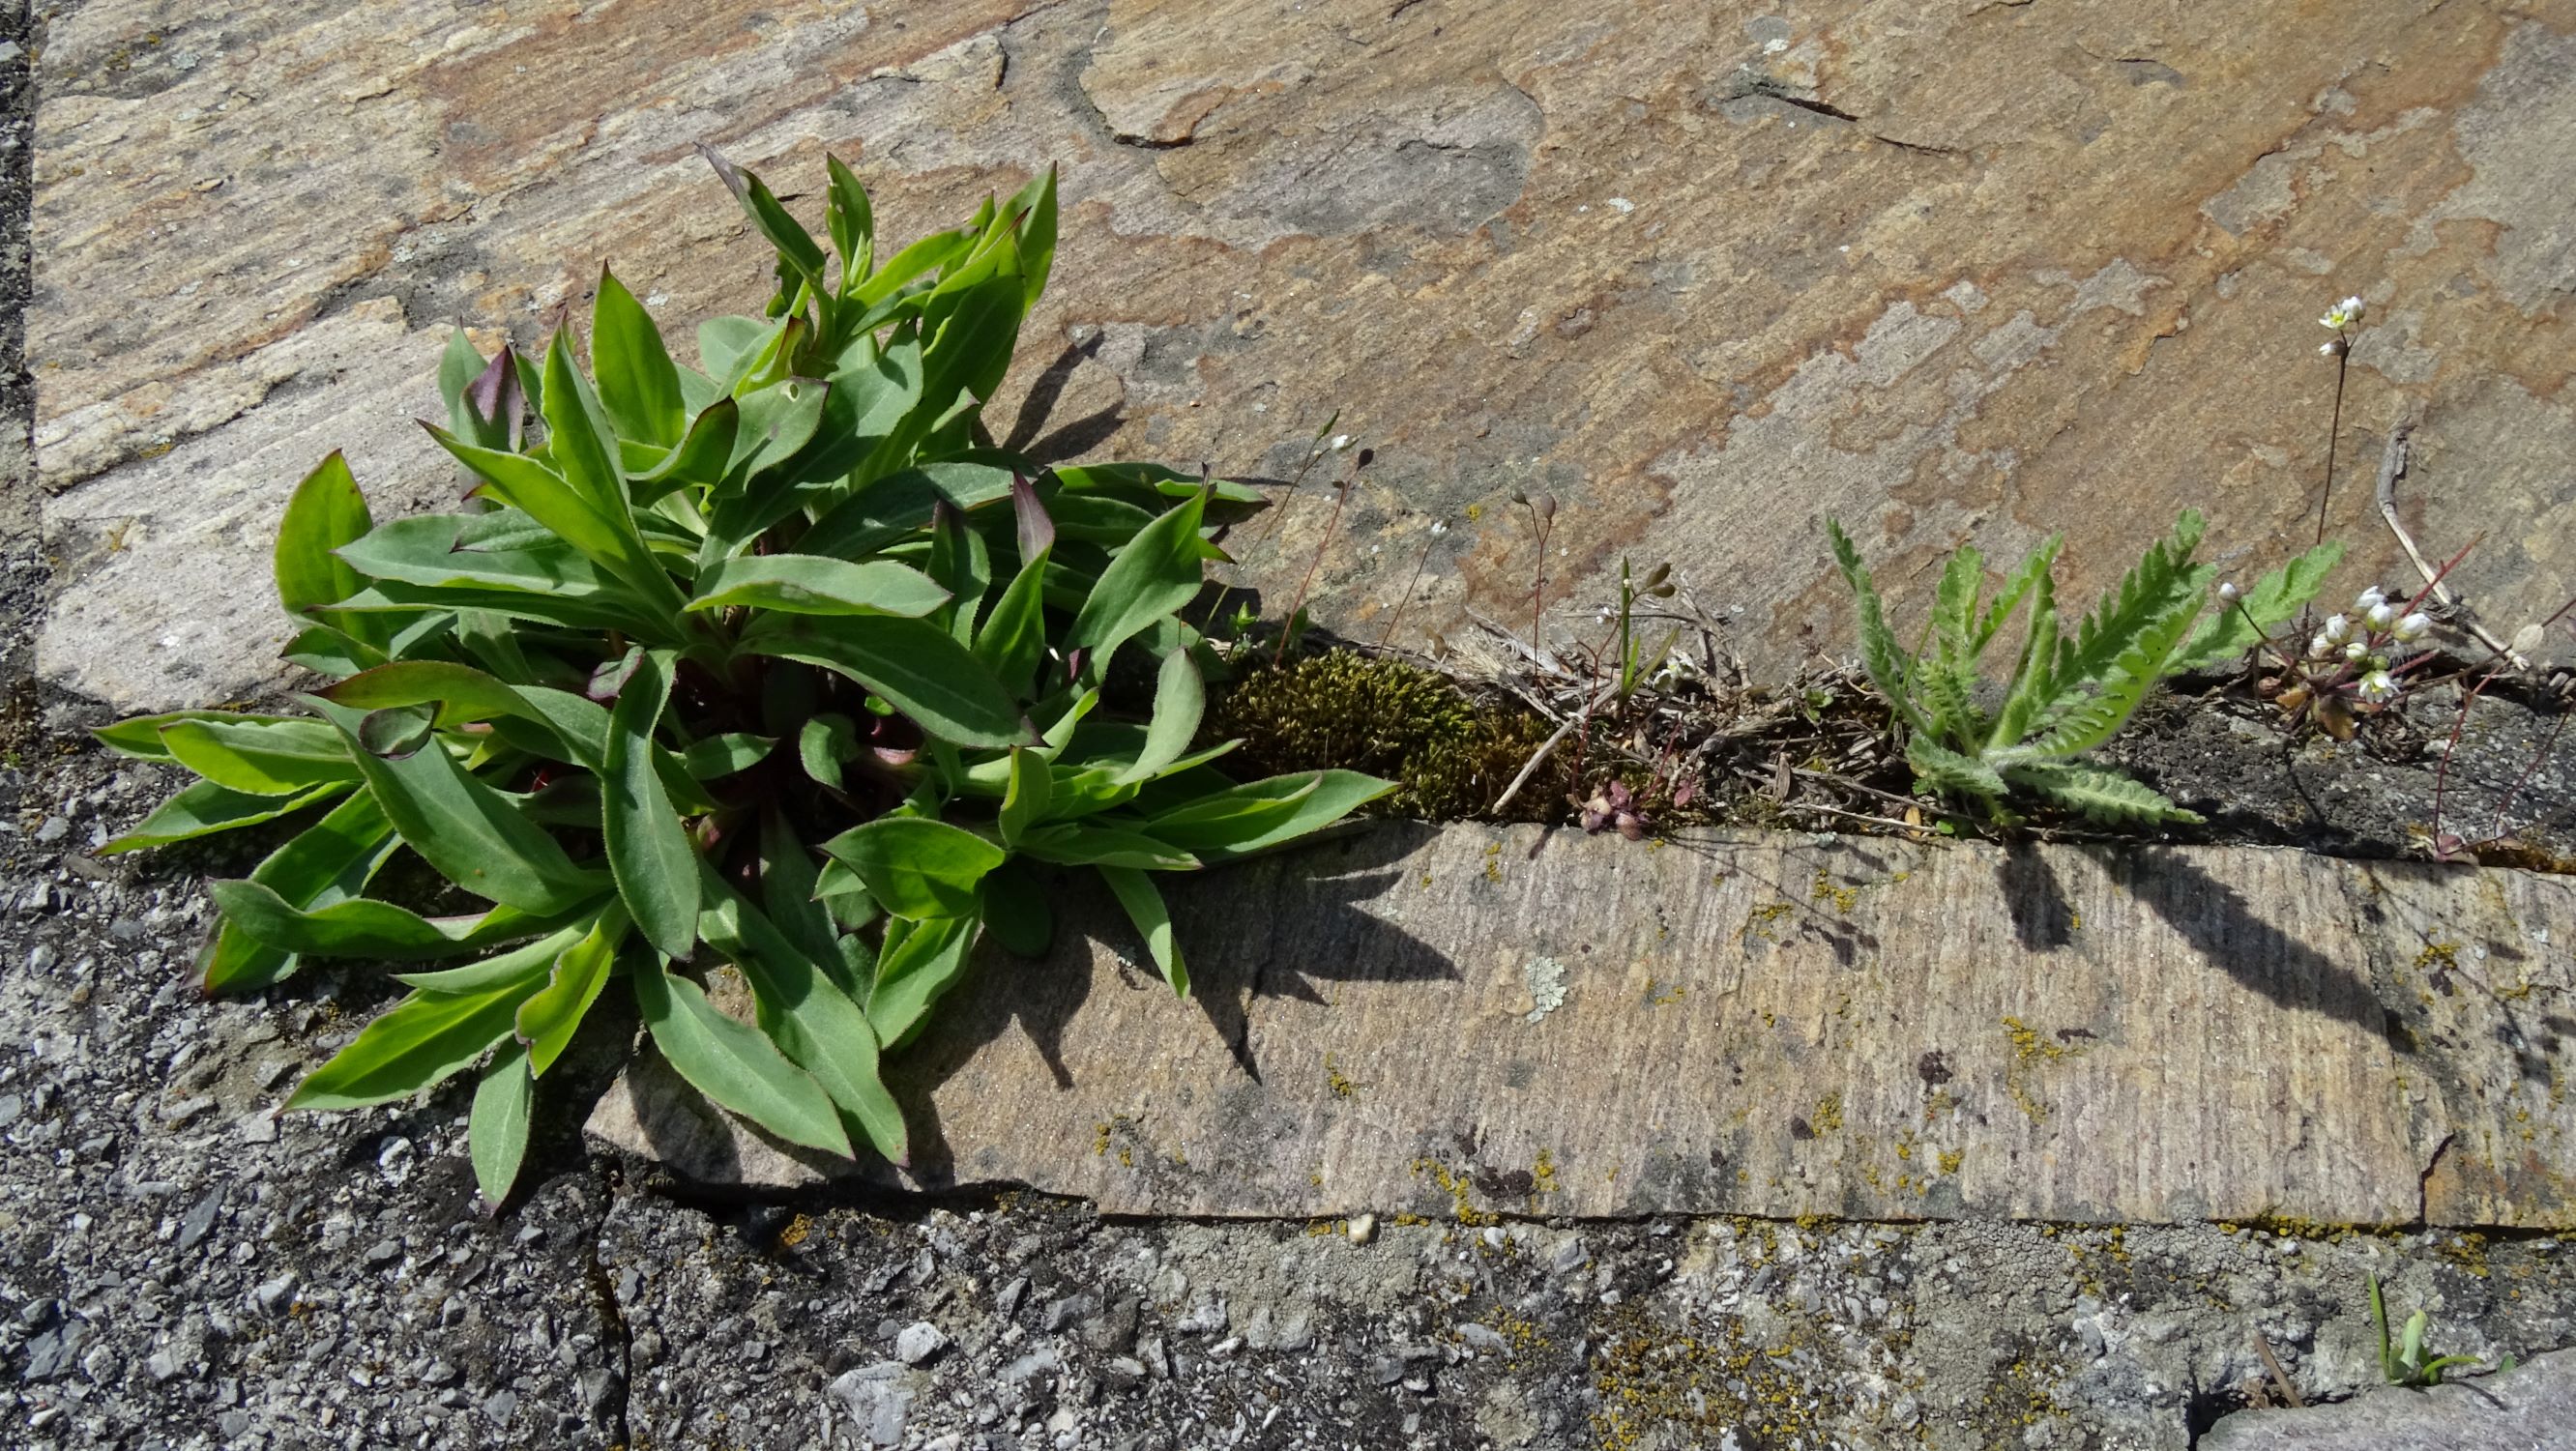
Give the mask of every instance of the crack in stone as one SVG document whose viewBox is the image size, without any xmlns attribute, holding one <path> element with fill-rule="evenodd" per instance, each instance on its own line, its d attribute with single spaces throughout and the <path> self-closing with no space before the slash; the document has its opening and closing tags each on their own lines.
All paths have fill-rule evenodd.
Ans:
<svg viewBox="0 0 2576 1451">
<path fill-rule="evenodd" d="M 592 1162 L 600 1195 L 601 1211 L 585 1237 L 584 1271 L 599 1314 L 603 1356 L 612 1379 L 607 1405 L 593 1409 L 607 1424 L 613 1446 L 632 1446 L 629 1417 L 632 1388 L 632 1332 L 601 1251 L 605 1230 L 617 1203 L 618 1188 L 613 1170 L 595 1156 Z"/>
</svg>

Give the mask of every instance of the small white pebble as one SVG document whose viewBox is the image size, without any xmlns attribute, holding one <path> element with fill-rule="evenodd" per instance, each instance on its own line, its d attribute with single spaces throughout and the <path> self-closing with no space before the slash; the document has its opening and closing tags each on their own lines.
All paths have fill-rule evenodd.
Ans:
<svg viewBox="0 0 2576 1451">
<path fill-rule="evenodd" d="M 1365 1213 L 1351 1217 L 1347 1223 L 1347 1234 L 1353 1243 L 1363 1245 L 1370 1243 L 1376 1235 L 1377 1221 L 1374 1215 Z"/>
</svg>

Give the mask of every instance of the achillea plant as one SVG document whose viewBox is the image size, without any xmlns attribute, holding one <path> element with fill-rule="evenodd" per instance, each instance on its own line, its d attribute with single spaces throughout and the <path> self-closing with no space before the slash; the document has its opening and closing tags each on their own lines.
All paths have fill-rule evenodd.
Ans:
<svg viewBox="0 0 2576 1451">
<path fill-rule="evenodd" d="M 2061 540 L 2051 536 L 2010 575 L 1991 604 L 1984 603 L 1985 566 L 1979 551 L 1965 545 L 1952 556 L 1941 580 L 1924 644 L 1908 653 L 1890 628 L 1867 570 L 1838 522 L 1827 521 L 1836 560 L 1857 599 L 1864 668 L 1897 717 L 1918 785 L 2004 815 L 2008 799 L 2023 792 L 2101 821 L 2190 822 L 2200 818 L 2129 776 L 2075 759 L 2113 737 L 2157 681 L 2242 654 L 2300 611 L 2341 555 L 2340 544 L 2320 544 L 2203 621 L 2215 571 L 2190 559 L 2204 530 L 2200 514 L 2185 510 L 2170 537 L 2157 542 L 2069 636 L 2060 632 L 2051 571 Z M 1980 664 L 2005 624 L 2027 602 L 2029 609 L 2023 644 L 2011 677 L 1981 694 Z"/>
</svg>

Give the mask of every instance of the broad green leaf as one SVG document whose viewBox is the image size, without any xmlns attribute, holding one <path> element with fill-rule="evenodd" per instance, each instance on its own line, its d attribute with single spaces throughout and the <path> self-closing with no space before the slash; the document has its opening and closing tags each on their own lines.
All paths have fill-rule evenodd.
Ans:
<svg viewBox="0 0 2576 1451">
<path fill-rule="evenodd" d="M 821 844 L 821 849 L 856 872 L 872 897 L 890 913 L 909 919 L 967 916 L 974 911 L 974 896 L 980 879 L 1006 858 L 1006 852 L 978 835 L 927 817 L 888 817 L 868 821 Z"/>
<path fill-rule="evenodd" d="M 1144 939 L 1148 951 L 1176 995 L 1186 997 L 1190 990 L 1190 981 L 1162 894 L 1145 871 L 1105 864 L 1099 868 L 1100 874 Z"/>
<path fill-rule="evenodd" d="M 599 569 L 574 545 L 558 538 L 520 549 L 458 548 L 460 529 L 468 516 L 423 515 L 389 521 L 339 551 L 343 558 L 377 583 L 330 612 L 337 619 L 386 610 L 481 608 L 583 628 L 619 629 L 652 638 L 671 632 L 676 621 L 655 620 L 645 597 Z M 543 466 L 514 454 L 493 457 L 516 460 L 543 473 Z M 557 479 L 554 486 L 563 499 L 570 498 Z M 679 602 L 674 587 L 672 610 Z"/>
<path fill-rule="evenodd" d="M 209 781 L 199 781 L 170 798 L 134 828 L 100 847 L 96 854 L 102 856 L 178 842 L 271 820 L 348 791 L 345 784 L 324 784 L 290 795 L 255 795 L 233 790 Z"/>
<path fill-rule="evenodd" d="M 1045 583 L 1048 559 L 1043 553 L 1016 574 L 981 623 L 974 644 L 974 654 L 1012 696 L 1025 696 L 1032 688 L 1033 677 L 1045 655 Z"/>
<path fill-rule="evenodd" d="M 1196 737 L 1205 707 L 1205 686 L 1196 663 L 1187 649 L 1168 653 L 1160 668 L 1154 708 L 1143 746 L 1134 763 L 1118 776 L 1122 784 L 1139 782 L 1153 778 L 1180 760 Z"/>
<path fill-rule="evenodd" d="M 898 919 L 888 921 L 866 1010 L 885 1049 L 901 1048 L 926 1024 L 928 1009 L 962 976 L 976 932 L 978 916 L 970 914 L 917 921 Z"/>
<path fill-rule="evenodd" d="M 1025 834 L 1017 845 L 1020 853 L 1036 860 L 1065 865 L 1105 865 L 1138 870 L 1193 870 L 1201 864 L 1196 856 L 1132 829 L 1068 822 L 1039 827 Z"/>
<path fill-rule="evenodd" d="M 327 784 L 354 784 L 361 777 L 338 733 L 322 722 L 305 720 L 251 723 L 200 720 L 174 722 L 163 729 L 163 740 L 173 759 L 211 782 L 252 795 L 287 795 Z"/>
<path fill-rule="evenodd" d="M 687 774 L 700 781 L 716 781 L 748 769 L 765 759 L 775 749 L 776 741 L 770 737 L 737 732 L 710 737 L 691 743 L 680 755 Z"/>
<path fill-rule="evenodd" d="M 1057 173 L 1052 164 L 1043 176 L 1032 181 L 1005 209 L 1005 213 L 1019 218 L 1017 229 L 1021 271 L 1025 287 L 1023 309 L 1035 306 L 1049 279 L 1057 241 Z"/>
<path fill-rule="evenodd" d="M 757 175 L 740 169 L 702 143 L 698 149 L 741 204 L 754 225 L 801 280 L 809 284 L 819 296 L 824 290 L 825 255 L 812 237 L 779 202 Z"/>
<path fill-rule="evenodd" d="M 273 888 L 253 879 L 209 881 L 207 892 L 226 919 L 255 941 L 293 954 L 399 960 L 433 959 L 557 930 L 570 918 L 586 914 L 592 904 L 585 902 L 568 911 L 537 914 L 502 905 L 472 916 L 426 918 L 388 901 L 359 896 L 308 909 L 295 906 Z"/>
<path fill-rule="evenodd" d="M 1181 501 L 1206 489 L 1215 503 L 1260 504 L 1266 499 L 1258 490 L 1236 482 L 1204 478 L 1153 462 L 1113 462 L 1080 466 L 1056 465 L 1048 473 L 1067 492 L 1107 494 L 1147 507 L 1157 497 Z M 1329 425 L 1317 435 L 1318 444 L 1333 431 Z"/>
<path fill-rule="evenodd" d="M 520 1005 L 514 1021 L 515 1038 L 526 1046 L 528 1072 L 541 1076 L 565 1051 L 578 1027 L 605 986 L 630 925 L 626 911 L 614 901 L 603 908 L 588 931 L 556 957 L 546 985 Z"/>
<path fill-rule="evenodd" d="M 643 652 L 611 712 L 608 746 L 602 769 L 605 848 L 622 899 L 646 938 L 670 958 L 685 959 L 695 945 L 699 903 L 699 859 L 656 767 L 654 734 L 670 692 L 671 659 L 660 652 Z"/>
<path fill-rule="evenodd" d="M 1207 498 L 1203 492 L 1152 522 L 1116 555 L 1084 603 L 1067 636 L 1068 647 L 1091 651 L 1094 670 L 1102 670 L 1116 647 L 1157 620 L 1186 606 L 1200 590 L 1205 568 L 1199 532 Z"/>
<path fill-rule="evenodd" d="M 985 542 L 955 510 L 941 510 L 935 514 L 924 573 L 948 594 L 954 605 L 940 612 L 939 619 L 962 646 L 973 646 L 977 620 L 991 577 L 991 562 Z"/>
<path fill-rule="evenodd" d="M 747 555 L 723 561 L 699 576 L 696 598 L 687 605 L 692 612 L 743 605 L 794 614 L 835 616 L 869 614 L 915 617 L 927 615 L 949 601 L 949 592 L 919 570 L 888 560 L 849 561 L 802 554 Z"/>
<path fill-rule="evenodd" d="M 433 438 L 486 480 L 483 493 L 529 516 L 558 538 L 559 545 L 515 549 L 455 550 L 448 579 L 436 578 L 438 562 L 409 555 L 389 560 L 405 569 L 399 573 L 370 562 L 383 556 L 343 551 L 343 557 L 371 576 L 424 584 L 467 583 L 575 596 L 594 595 L 633 611 L 658 636 L 671 633 L 666 619 L 683 604 L 679 591 L 640 534 L 626 505 L 624 486 L 595 433 L 580 434 L 586 447 L 558 432 L 549 439 L 554 460 L 577 459 L 586 476 L 579 480 L 532 457 L 481 449 L 432 427 Z M 576 429 L 588 424 L 587 412 L 575 390 L 567 390 L 569 401 L 561 411 Z M 618 491 L 613 504 L 602 504 L 590 491 L 603 486 Z M 407 521 L 397 521 L 370 534 L 367 545 Z"/>
<path fill-rule="evenodd" d="M 289 907 L 301 910 L 325 908 L 358 896 L 400 843 L 369 792 L 358 790 L 318 821 L 269 855 L 253 871 L 249 880 L 277 894 Z M 258 988 L 286 976 L 297 965 L 298 955 L 257 941 L 228 921 L 220 927 L 199 959 L 202 986 L 207 993 Z"/>
<path fill-rule="evenodd" d="M 718 316 L 701 323 L 697 330 L 701 366 L 729 397 L 784 329 L 787 319 L 766 320 L 740 316 Z"/>
<path fill-rule="evenodd" d="M 839 292 L 849 296 L 866 278 L 873 262 L 874 242 L 872 207 L 865 189 L 853 172 L 837 158 L 827 156 L 827 229 L 843 270 Z"/>
<path fill-rule="evenodd" d="M 423 991 L 450 994 L 475 993 L 506 985 L 527 983 L 532 991 L 540 990 L 563 952 L 579 941 L 596 923 L 596 913 L 578 914 L 573 922 L 538 939 L 458 967 L 420 970 L 390 974 L 393 980 Z"/>
<path fill-rule="evenodd" d="M 908 283 L 946 266 L 972 250 L 982 230 L 976 227 L 932 234 L 898 251 L 860 285 L 854 299 L 866 306 L 890 299 Z"/>
<path fill-rule="evenodd" d="M 1206 866 L 1234 860 L 1292 842 L 1338 822 L 1363 805 L 1394 790 L 1394 783 L 1355 772 L 1331 770 L 1246 784 L 1175 807 L 1153 819 L 1152 830 L 1157 838 L 1195 854 Z M 1276 798 L 1292 792 L 1296 809 L 1280 817 L 1264 817 L 1256 826 L 1234 819 L 1234 809 L 1240 802 Z M 1310 778 L 1315 783 L 1310 791 L 1303 787 Z"/>
<path fill-rule="evenodd" d="M 457 431 L 465 432 L 470 414 L 467 409 L 465 393 L 488 364 L 462 327 L 454 328 L 442 353 L 438 376 L 439 390 Z"/>
<path fill-rule="evenodd" d="M 677 369 L 654 321 L 632 294 L 603 266 L 594 305 L 591 349 L 600 402 L 622 437 L 669 448 L 677 446 L 683 435 L 684 414 Z"/>
<path fill-rule="evenodd" d="M 428 749 L 390 760 L 355 749 L 362 712 L 319 698 L 307 698 L 351 741 L 353 755 L 383 810 L 410 847 L 449 880 L 479 896 L 540 915 L 565 912 L 595 897 L 605 884 L 602 873 L 576 866 L 549 834 L 526 819 L 509 799 L 463 770 L 443 749 Z"/>
<path fill-rule="evenodd" d="M 890 1163 L 908 1163 L 908 1135 L 901 1112 L 880 1076 L 878 1035 L 856 1002 L 812 959 L 755 909 L 710 874 L 707 909 L 699 928 L 707 940 L 736 964 L 752 987 L 764 1031 L 792 1061 L 810 1072 Z"/>
<path fill-rule="evenodd" d="M 997 828 L 1005 847 L 1015 847 L 1028 832 L 1047 819 L 1052 797 L 1052 769 L 1043 755 L 1031 748 L 1014 748 L 1010 753 L 1007 791 L 998 814 Z"/>
<path fill-rule="evenodd" d="M 374 523 L 341 453 L 335 450 L 298 485 L 287 504 L 273 552 L 273 570 L 279 599 L 289 613 L 300 616 L 314 607 L 331 604 L 357 592 L 363 585 L 356 572 L 332 551 L 367 534 Z"/>
<path fill-rule="evenodd" d="M 722 481 L 734 454 L 740 423 L 740 406 L 728 396 L 709 403 L 692 418 L 681 444 L 670 450 L 656 466 L 630 478 L 630 487 L 639 506 L 652 504 L 670 491 L 686 486 L 713 488 Z"/>
<path fill-rule="evenodd" d="M 856 984 L 841 975 L 836 932 L 828 909 L 821 902 L 819 874 L 814 857 L 781 810 L 773 806 L 763 811 L 762 824 L 760 885 L 766 915 L 799 952 L 835 975 L 841 986 L 855 998 L 861 994 Z M 846 873 L 836 862 L 829 865 Z"/>
<path fill-rule="evenodd" d="M 444 728 L 503 719 L 526 721 L 548 738 L 547 756 L 597 768 L 605 745 L 605 713 L 592 703 L 541 687 L 520 688 L 470 666 L 441 661 L 403 661 L 368 670 L 317 693 L 325 699 L 369 712 L 421 705 L 437 704 L 436 724 Z M 579 701 L 579 707 L 563 707 L 559 701 L 539 702 L 541 694 Z M 569 715 L 577 720 L 574 729 L 566 730 L 559 718 Z M 595 729 L 590 717 L 599 716 Z"/>
<path fill-rule="evenodd" d="M 1009 861 L 985 878 L 982 900 L 982 923 L 986 931 L 1007 950 L 1023 958 L 1042 959 L 1051 951 L 1054 927 L 1053 914 L 1044 891 L 1023 863 Z"/>
<path fill-rule="evenodd" d="M 800 761 L 808 777 L 821 785 L 837 790 L 843 788 L 843 763 L 853 757 L 858 749 L 854 724 L 847 716 L 824 711 L 808 719 L 800 729 L 798 745 Z"/>
<path fill-rule="evenodd" d="M 845 558 L 858 558 L 914 536 L 931 521 L 941 502 L 968 514 L 997 503 L 1011 496 L 1012 474 L 1007 467 L 967 461 L 932 462 L 885 475 L 825 512 L 797 544 L 806 553 Z"/>
<path fill-rule="evenodd" d="M 515 1042 L 504 1044 L 483 1071 L 469 1114 L 469 1153 L 482 1199 L 494 1212 L 504 1202 L 519 1173 L 528 1143 L 534 1087 L 527 1051 Z"/>
<path fill-rule="evenodd" d="M 1188 848 L 1229 846 L 1239 841 L 1250 841 L 1290 820 L 1323 783 L 1319 772 L 1229 786 L 1209 795 L 1183 799 L 1159 811 L 1149 811 L 1148 820 L 1156 837 Z"/>
<path fill-rule="evenodd" d="M 531 979 L 462 995 L 416 991 L 372 1021 L 354 1041 L 302 1081 L 283 1107 L 288 1110 L 359 1108 L 402 1098 L 446 1079 L 508 1039 L 518 1004 L 536 987 Z"/>
<path fill-rule="evenodd" d="M 307 718 L 196 709 L 129 718 L 91 731 L 94 738 L 114 752 L 131 758 L 168 763 L 175 761 L 162 737 L 163 728 L 175 722 L 198 721 L 232 724 L 264 724 L 293 723 Z"/>
<path fill-rule="evenodd" d="M 1001 748 L 1028 743 L 1031 734 L 1016 705 L 973 654 L 936 626 L 922 620 L 878 615 L 812 616 L 767 615 L 755 620 L 738 645 L 743 650 L 802 662 L 838 672 L 870 688 L 931 733 L 961 746 Z"/>
<path fill-rule="evenodd" d="M 639 1010 L 658 1050 L 683 1078 L 718 1105 L 745 1117 L 783 1139 L 846 1157 L 854 1156 L 831 1097 L 813 1077 L 783 1056 L 766 1035 L 715 1010 L 696 983 L 670 973 L 657 962 L 638 960 L 630 967 Z"/>
<path fill-rule="evenodd" d="M 346 631 L 328 626 L 312 625 L 299 632 L 280 653 L 282 660 L 336 680 L 385 663 L 387 657 L 379 650 Z M 355 624 L 365 620 L 387 622 L 390 617 L 352 615 L 342 617 Z"/>
</svg>

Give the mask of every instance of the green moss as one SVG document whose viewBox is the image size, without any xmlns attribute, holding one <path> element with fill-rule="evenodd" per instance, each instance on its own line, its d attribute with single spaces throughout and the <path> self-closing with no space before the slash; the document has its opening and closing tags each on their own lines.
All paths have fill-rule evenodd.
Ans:
<svg viewBox="0 0 2576 1451">
<path fill-rule="evenodd" d="M 1369 809 L 1381 814 L 1442 820 L 1493 819 L 1492 805 L 1555 728 L 1548 721 L 1513 704 L 1477 700 L 1446 676 L 1401 661 L 1346 651 L 1327 651 L 1253 669 L 1223 690 L 1210 714 L 1209 735 L 1243 740 L 1235 765 L 1256 775 L 1342 767 L 1397 780 L 1398 788 Z M 1562 819 L 1571 782 L 1567 763 L 1553 755 L 1523 787 L 1501 819 L 1538 822 Z"/>
</svg>

